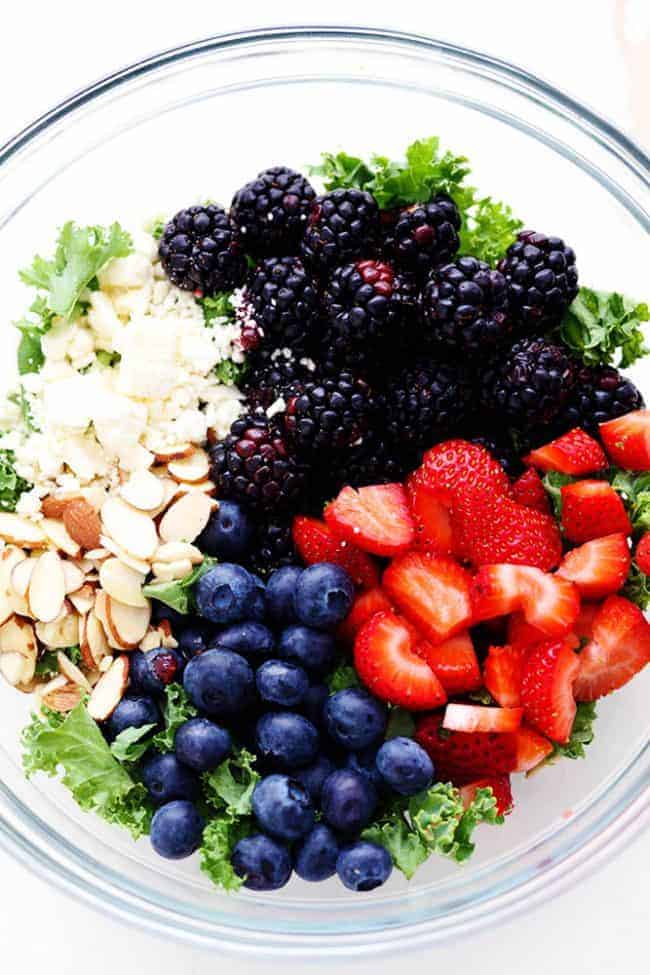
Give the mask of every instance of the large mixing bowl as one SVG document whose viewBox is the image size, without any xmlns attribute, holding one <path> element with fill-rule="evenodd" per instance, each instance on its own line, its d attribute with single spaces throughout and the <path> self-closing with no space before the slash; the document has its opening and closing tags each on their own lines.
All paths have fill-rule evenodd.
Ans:
<svg viewBox="0 0 650 975">
<path fill-rule="evenodd" d="M 236 187 L 269 164 L 285 163 L 299 168 L 318 160 L 321 151 L 344 147 L 348 152 L 399 154 L 412 139 L 438 133 L 445 145 L 470 157 L 475 184 L 510 204 L 529 226 L 563 236 L 576 249 L 582 282 L 644 296 L 648 219 L 643 207 L 649 162 L 640 149 L 612 126 L 550 86 L 505 63 L 437 41 L 372 30 L 294 28 L 214 38 L 159 55 L 91 86 L 34 123 L 0 151 L 0 276 L 6 346 L 1 368 L 11 368 L 9 320 L 19 317 L 27 296 L 14 274 L 39 249 L 49 248 L 56 227 L 70 218 L 87 223 L 121 222 L 135 226 L 144 218 L 207 197 L 228 201 Z M 434 858 L 408 884 L 397 874 L 382 890 L 361 896 L 344 891 L 335 881 L 311 886 L 296 879 L 282 892 L 267 896 L 246 892 L 230 897 L 212 888 L 194 860 L 177 865 L 155 857 L 146 839 L 134 844 L 126 834 L 80 812 L 60 785 L 43 778 L 27 784 L 20 770 L 18 734 L 28 715 L 29 701 L 6 686 L 0 687 L 0 838 L 5 847 L 41 875 L 96 907 L 148 929 L 206 944 L 263 954 L 283 952 L 338 955 L 403 948 L 470 931 L 538 904 L 606 860 L 642 828 L 648 810 L 648 673 L 599 705 L 595 740 L 585 761 L 563 761 L 526 780 L 516 777 L 516 810 L 503 828 L 480 827 L 475 858 L 462 867 Z"/>
</svg>

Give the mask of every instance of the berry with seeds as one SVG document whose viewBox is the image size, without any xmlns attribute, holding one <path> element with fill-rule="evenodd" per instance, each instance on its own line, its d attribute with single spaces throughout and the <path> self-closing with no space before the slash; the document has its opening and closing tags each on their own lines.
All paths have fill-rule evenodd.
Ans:
<svg viewBox="0 0 650 975">
<path fill-rule="evenodd" d="M 573 689 L 577 701 L 593 701 L 622 687 L 650 662 L 650 626 L 639 607 L 623 597 L 612 595 L 604 603 L 593 618 L 593 636 L 580 653 L 578 675 Z"/>
<path fill-rule="evenodd" d="M 338 267 L 331 276 L 324 292 L 325 308 L 334 333 L 335 341 L 347 347 L 356 347 L 368 342 L 375 342 L 380 336 L 389 335 L 410 315 L 414 313 L 416 305 L 416 293 L 415 284 L 412 277 L 396 274 L 391 264 L 375 260 L 363 260 Z"/>
<path fill-rule="evenodd" d="M 579 476 L 607 469 L 608 462 L 600 444 L 582 429 L 574 428 L 553 441 L 535 449 L 522 459 L 525 463 L 545 472 L 554 471 L 570 475 Z"/>
<path fill-rule="evenodd" d="M 561 515 L 562 527 L 566 538 L 575 543 L 582 543 L 611 534 L 623 533 L 626 537 L 632 533 L 632 526 L 621 497 L 611 485 L 604 481 L 588 479 L 561 486 L 561 495 L 562 511 Z"/>
<path fill-rule="evenodd" d="M 466 809 L 472 804 L 479 789 L 491 789 L 496 801 L 496 811 L 499 816 L 503 816 L 511 812 L 514 805 L 509 775 L 484 777 L 468 783 L 460 788 L 461 798 Z"/>
<path fill-rule="evenodd" d="M 422 295 L 422 311 L 432 339 L 439 346 L 457 352 L 489 352 L 501 345 L 507 340 L 512 330 L 512 321 L 509 313 L 506 281 L 503 275 L 475 257 L 463 257 L 432 272 Z"/>
<path fill-rule="evenodd" d="M 468 375 L 462 366 L 451 363 L 438 363 L 422 359 L 408 366 L 388 383 L 383 398 L 386 427 L 389 436 L 403 448 L 412 449 L 427 447 L 440 439 L 467 420 L 473 409 L 473 389 Z"/>
<path fill-rule="evenodd" d="M 491 432 L 469 437 L 471 443 L 482 446 L 497 460 L 511 478 L 517 477 L 522 470 L 522 465 L 517 452 L 509 438 L 503 434 Z"/>
<path fill-rule="evenodd" d="M 379 434 L 371 432 L 362 442 L 341 454 L 331 458 L 315 479 L 315 486 L 320 489 L 322 501 L 328 500 L 337 494 L 346 485 L 357 488 L 374 484 L 394 483 L 400 481 L 403 477 L 407 466 L 402 452 L 398 453 L 397 445 L 385 439 Z"/>
<path fill-rule="evenodd" d="M 521 698 L 527 722 L 551 740 L 563 744 L 568 743 L 576 712 L 573 686 L 579 671 L 581 658 L 574 652 L 570 638 L 542 642 L 534 646 L 526 656 L 523 667 L 521 691 Z"/>
<path fill-rule="evenodd" d="M 288 349 L 262 350 L 247 359 L 247 370 L 243 389 L 246 394 L 248 404 L 253 410 L 258 409 L 268 410 L 278 399 L 284 398 L 292 387 L 313 379 L 316 372 L 316 365 L 311 359 L 297 357 L 293 351 Z"/>
<path fill-rule="evenodd" d="M 392 215 L 384 245 L 385 253 L 402 269 L 414 272 L 420 277 L 424 277 L 431 269 L 452 259 L 459 247 L 460 214 L 454 201 L 448 195 L 439 193 L 429 203 L 418 203 L 402 208 Z"/>
<path fill-rule="evenodd" d="M 612 463 L 627 470 L 638 471 L 650 471 L 650 410 L 640 409 L 600 425 L 599 433 L 607 453 Z"/>
<path fill-rule="evenodd" d="M 159 245 L 159 254 L 162 265 L 170 281 L 181 289 L 197 292 L 202 296 L 239 287 L 243 282 L 246 271 L 246 262 L 238 237 L 225 211 L 215 204 L 193 206 L 178 212 L 165 226 Z"/>
<path fill-rule="evenodd" d="M 616 369 L 610 366 L 599 366 L 595 367 L 581 366 L 577 372 L 574 390 L 556 420 L 557 429 L 564 431 L 578 426 L 593 435 L 598 435 L 598 425 L 643 408 L 645 404 L 642 394 L 633 383 Z"/>
<path fill-rule="evenodd" d="M 560 238 L 526 230 L 519 233 L 516 242 L 509 247 L 505 257 L 499 264 L 499 269 L 506 278 L 512 314 L 524 330 L 538 334 L 559 324 L 565 312 L 578 293 L 578 277 L 573 250 Z"/>
<path fill-rule="evenodd" d="M 348 261 L 372 254 L 378 241 L 380 223 L 378 206 L 373 196 L 365 190 L 339 188 L 319 196 L 313 204 L 302 243 L 302 255 L 309 264 L 319 271 L 325 272 Z"/>
<path fill-rule="evenodd" d="M 293 522 L 293 539 L 303 561 L 308 565 L 325 562 L 340 566 L 347 571 L 354 583 L 361 588 L 376 587 L 379 583 L 377 567 L 369 555 L 355 546 L 337 537 L 324 522 L 304 515 L 297 515 Z"/>
<path fill-rule="evenodd" d="M 569 551 L 564 557 L 557 571 L 558 576 L 571 580 L 577 587 L 583 599 L 596 600 L 618 592 L 623 586 L 629 573 L 631 562 L 630 552 L 626 536 L 622 534 L 611 534 L 587 542 L 580 546 Z"/>
<path fill-rule="evenodd" d="M 300 454 L 313 456 L 325 451 L 329 453 L 342 450 L 362 440 L 369 430 L 376 406 L 367 382 L 348 373 L 341 373 L 337 377 L 303 383 L 288 399 L 284 419 L 285 428 L 290 439 Z"/>
<path fill-rule="evenodd" d="M 304 176 L 285 166 L 277 166 L 264 170 L 253 180 L 244 185 L 234 196 L 231 206 L 231 218 L 238 231 L 248 253 L 258 255 L 286 254 L 296 250 L 304 231 L 316 192 Z"/>
<path fill-rule="evenodd" d="M 650 532 L 645 532 L 639 541 L 636 548 L 634 557 L 637 567 L 645 574 L 650 574 Z"/>
<path fill-rule="evenodd" d="M 533 509 L 545 514 L 551 514 L 550 500 L 543 483 L 537 471 L 529 467 L 512 485 L 514 500 L 519 504 Z"/>
<path fill-rule="evenodd" d="M 290 565 L 296 561 L 296 553 L 292 535 L 292 522 L 290 518 L 270 518 L 258 526 L 256 534 L 256 540 L 249 560 L 251 568 L 256 572 L 265 577 L 281 567 Z"/>
<path fill-rule="evenodd" d="M 344 487 L 335 500 L 326 507 L 324 514 L 327 525 L 335 536 L 346 542 L 374 555 L 392 557 L 410 548 L 415 540 L 415 526 L 410 512 L 407 494 L 401 484 L 369 485 L 356 490 L 350 487 Z"/>
<path fill-rule="evenodd" d="M 304 348 L 318 325 L 319 311 L 319 297 L 316 283 L 311 273 L 306 270 L 300 257 L 269 257 L 260 262 L 250 274 L 243 294 L 242 304 L 245 320 L 254 322 L 263 336 L 262 342 L 273 347 Z"/>
<path fill-rule="evenodd" d="M 487 369 L 482 380 L 482 398 L 484 405 L 507 423 L 524 430 L 552 422 L 562 410 L 570 395 L 575 379 L 575 366 L 562 347 L 540 338 L 526 338 L 515 344 L 503 358 L 495 360 Z"/>
</svg>

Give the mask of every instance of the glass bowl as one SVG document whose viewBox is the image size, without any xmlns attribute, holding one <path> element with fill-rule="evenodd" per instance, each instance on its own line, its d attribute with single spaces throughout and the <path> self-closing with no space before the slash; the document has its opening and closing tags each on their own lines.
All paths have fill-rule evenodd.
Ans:
<svg viewBox="0 0 650 975">
<path fill-rule="evenodd" d="M 6 321 L 19 317 L 27 297 L 14 272 L 51 243 L 54 229 L 68 219 L 100 224 L 117 219 L 132 226 L 157 213 L 170 213 L 192 201 L 208 197 L 228 201 L 235 188 L 268 164 L 286 163 L 301 169 L 326 150 L 399 155 L 412 139 L 437 133 L 445 145 L 470 157 L 477 186 L 509 203 L 528 225 L 564 236 L 577 251 L 582 282 L 639 294 L 643 289 L 649 220 L 641 205 L 647 190 L 648 160 L 640 149 L 608 123 L 547 84 L 506 63 L 438 41 L 376 30 L 294 27 L 208 39 L 143 61 L 80 92 L 23 131 L 0 152 L 0 277 Z M 648 822 L 648 672 L 599 705 L 596 738 L 586 761 L 564 761 L 515 786 L 516 808 L 504 828 L 480 828 L 475 857 L 463 867 L 433 859 L 408 884 L 396 874 L 385 888 L 364 896 L 347 893 L 334 881 L 312 886 L 295 879 L 279 894 L 227 896 L 212 888 L 194 860 L 175 865 L 154 856 L 146 839 L 135 844 L 124 833 L 78 811 L 62 787 L 47 779 L 23 780 L 17 734 L 29 715 L 29 699 L 0 686 L 3 732 L 0 753 L 0 838 L 4 846 L 41 875 L 98 908 L 147 929 L 199 943 L 259 954 L 347 955 L 409 947 L 473 930 L 538 904 L 609 858 Z M 1 367 L 7 380 L 13 359 L 9 327 Z"/>
</svg>

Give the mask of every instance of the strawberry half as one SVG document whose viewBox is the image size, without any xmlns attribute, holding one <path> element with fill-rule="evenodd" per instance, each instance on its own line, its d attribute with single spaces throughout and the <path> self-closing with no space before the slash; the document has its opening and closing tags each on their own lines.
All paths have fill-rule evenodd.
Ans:
<svg viewBox="0 0 650 975">
<path fill-rule="evenodd" d="M 334 563 L 347 570 L 357 586 L 361 588 L 369 588 L 379 586 L 379 576 L 375 563 L 367 554 L 351 544 L 336 537 L 325 523 L 314 518 L 299 515 L 294 518 L 292 529 L 293 539 L 300 556 L 307 565 L 323 562 Z"/>
<path fill-rule="evenodd" d="M 505 615 L 521 609 L 527 622 L 549 636 L 560 636 L 571 630 L 579 613 L 580 600 L 577 588 L 569 581 L 531 567 L 510 565 L 491 565 L 480 568 L 472 583 L 472 608 L 475 622 Z"/>
<path fill-rule="evenodd" d="M 531 467 L 524 472 L 512 485 L 514 500 L 520 504 L 538 511 L 544 514 L 550 514 L 551 510 L 550 500 L 538 472 Z"/>
<path fill-rule="evenodd" d="M 416 651 L 428 664 L 434 672 L 449 695 L 468 693 L 481 687 L 482 681 L 478 659 L 469 632 L 465 631 L 449 638 L 442 643 L 434 644 L 424 641 L 416 646 Z"/>
<path fill-rule="evenodd" d="M 517 707 L 509 708 L 451 703 L 446 706 L 442 727 L 447 730 L 474 733 L 503 733 L 515 731 L 521 723 L 523 712 L 523 707 Z"/>
<path fill-rule="evenodd" d="M 439 643 L 469 626 L 471 619 L 470 584 L 471 578 L 468 572 L 452 559 L 419 552 L 411 552 L 394 560 L 384 573 L 382 584 L 388 596 L 400 610 L 418 629 L 424 638 Z"/>
<path fill-rule="evenodd" d="M 619 596 L 610 596 L 601 607 L 593 621 L 592 638 L 579 654 L 579 669 L 574 688 L 576 699 L 580 701 L 592 701 L 608 694 L 624 685 L 650 662 L 650 625 L 639 608 L 628 600 Z"/>
<path fill-rule="evenodd" d="M 421 477 L 431 490 L 446 492 L 449 497 L 487 491 L 507 497 L 511 497 L 512 491 L 509 478 L 503 468 L 484 447 L 459 439 L 439 443 L 424 454 Z"/>
<path fill-rule="evenodd" d="M 596 480 L 585 480 L 565 485 L 561 488 L 562 510 L 561 522 L 565 535 L 572 542 L 581 543 L 608 535 L 621 533 L 627 536 L 632 532 L 631 524 L 620 496 L 607 482 Z"/>
<path fill-rule="evenodd" d="M 517 733 L 472 733 L 448 731 L 442 728 L 442 714 L 424 716 L 418 720 L 415 737 L 418 742 L 428 753 L 434 764 L 436 777 L 441 780 L 450 780 L 458 784 L 463 784 L 481 776 L 504 775 L 514 771 L 517 766 Z"/>
<path fill-rule="evenodd" d="M 533 566 L 545 572 L 559 565 L 562 554 L 562 544 L 559 528 L 554 518 L 503 496 L 491 496 L 488 492 L 464 497 L 452 508 L 452 521 L 454 532 L 465 557 L 476 566 L 500 562 Z"/>
<path fill-rule="evenodd" d="M 619 533 L 592 540 L 568 552 L 563 559 L 557 571 L 557 575 L 575 582 L 582 598 L 595 600 L 617 592 L 623 586 L 630 570 L 631 560 L 630 552 L 626 536 Z"/>
<path fill-rule="evenodd" d="M 553 750 L 553 746 L 549 740 L 531 728 L 523 724 L 515 734 L 516 740 L 516 762 L 514 772 L 528 772 L 541 763 Z"/>
<path fill-rule="evenodd" d="M 415 471 L 408 478 L 405 485 L 415 529 L 415 545 L 418 549 L 437 554 L 450 555 L 455 553 L 450 508 L 441 502 L 427 485 L 421 471 Z"/>
<path fill-rule="evenodd" d="M 483 668 L 483 678 L 485 686 L 491 695 L 502 708 L 518 708 L 521 704 L 521 686 L 523 667 L 524 650 L 521 646 L 490 646 Z M 541 639 L 545 639 L 544 635 L 536 631 Z"/>
<path fill-rule="evenodd" d="M 396 615 L 388 612 L 377 613 L 362 626 L 356 637 L 354 649 L 354 664 L 361 680 L 380 699 L 414 710 L 427 710 L 439 707 L 446 702 L 446 694 L 439 680 L 424 660 L 414 652 L 412 632 Z"/>
<path fill-rule="evenodd" d="M 415 540 L 415 527 L 411 516 L 406 493 L 401 483 L 362 487 L 357 490 L 345 486 L 335 500 L 325 507 L 324 515 L 327 525 L 336 536 L 372 554 L 389 557 L 399 554 L 412 546 Z"/>
<path fill-rule="evenodd" d="M 498 815 L 505 816 L 513 809 L 514 803 L 511 789 L 509 775 L 482 777 L 459 788 L 465 810 L 471 805 L 479 789 L 491 788 L 496 801 L 496 808 Z"/>
<path fill-rule="evenodd" d="M 547 635 L 541 630 L 527 622 L 523 612 L 517 611 L 512 613 L 508 619 L 507 628 L 507 637 L 508 645 L 516 649 L 522 649 L 526 650 L 532 646 L 547 639 Z"/>
<path fill-rule="evenodd" d="M 650 470 L 650 409 L 644 409 L 631 412 L 623 416 L 599 425 L 599 433 L 608 455 L 613 464 L 628 470 L 639 471 L 645 471 Z"/>
<path fill-rule="evenodd" d="M 634 558 L 639 569 L 646 574 L 650 574 L 650 532 L 646 532 L 641 538 L 637 545 Z"/>
<path fill-rule="evenodd" d="M 361 626 L 377 612 L 391 612 L 394 608 L 388 598 L 379 586 L 360 593 L 356 598 L 348 615 L 338 629 L 337 634 L 340 639 L 347 643 L 352 644 Z"/>
<path fill-rule="evenodd" d="M 554 471 L 577 476 L 604 470 L 608 467 L 608 461 L 599 443 L 582 429 L 574 428 L 551 442 L 530 452 L 524 459 L 524 463 L 531 465 L 545 472 Z"/>
<path fill-rule="evenodd" d="M 569 640 L 548 641 L 537 645 L 531 649 L 524 662 L 522 679 L 521 698 L 527 722 L 550 739 L 561 744 L 566 744 L 570 736 L 576 711 L 573 686 L 580 668 L 580 662 Z"/>
</svg>

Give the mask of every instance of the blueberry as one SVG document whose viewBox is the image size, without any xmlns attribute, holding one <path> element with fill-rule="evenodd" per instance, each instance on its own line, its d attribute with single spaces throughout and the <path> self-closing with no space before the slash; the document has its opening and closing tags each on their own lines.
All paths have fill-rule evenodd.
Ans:
<svg viewBox="0 0 650 975">
<path fill-rule="evenodd" d="M 224 563 L 215 566 L 202 576 L 195 588 L 195 596 L 199 614 L 214 623 L 225 625 L 241 621 L 249 617 L 251 606 L 257 598 L 257 584 L 255 578 L 241 566 L 230 563 Z"/>
<path fill-rule="evenodd" d="M 232 740 L 229 732 L 225 729 L 206 718 L 197 717 L 184 722 L 176 731 L 174 742 L 175 751 L 178 758 L 183 764 L 199 772 L 205 772 L 217 768 L 230 753 L 232 749 Z"/>
<path fill-rule="evenodd" d="M 348 769 L 340 769 L 333 772 L 324 782 L 321 799 L 321 806 L 324 817 L 331 826 L 345 833 L 358 832 L 367 825 L 371 818 L 377 803 L 377 792 L 365 776 Z"/>
<path fill-rule="evenodd" d="M 266 619 L 267 613 L 267 605 L 266 586 L 263 580 L 257 575 L 251 573 L 251 576 L 254 581 L 255 587 L 251 602 L 248 608 L 247 617 L 252 620 L 262 622 Z"/>
<path fill-rule="evenodd" d="M 376 758 L 377 750 L 376 746 L 371 746 L 360 751 L 347 753 L 345 764 L 346 767 L 365 776 L 378 791 L 385 787 L 385 783 L 378 770 L 376 764 Z"/>
<path fill-rule="evenodd" d="M 258 622 L 249 621 L 235 624 L 218 633 L 214 640 L 216 646 L 226 648 L 238 653 L 255 663 L 259 660 L 267 658 L 273 653 L 275 641 L 272 632 L 265 626 Z"/>
<path fill-rule="evenodd" d="M 303 768 L 297 770 L 293 773 L 294 777 L 303 785 L 310 795 L 316 803 L 320 798 L 324 781 L 335 769 L 334 763 L 325 755 L 320 755 L 313 763 Z"/>
<path fill-rule="evenodd" d="M 256 738 L 257 750 L 262 757 L 275 767 L 288 770 L 306 766 L 314 760 L 318 752 L 319 744 L 318 730 L 304 716 L 291 712 L 281 711 L 264 714 L 258 721 L 256 727 Z"/>
<path fill-rule="evenodd" d="M 149 651 L 145 652 L 138 650 L 131 653 L 129 675 L 133 686 L 146 693 L 155 695 L 163 693 L 167 685 L 179 681 L 185 665 L 185 659 L 173 648 L 157 647 Z"/>
<path fill-rule="evenodd" d="M 274 890 L 283 887 L 289 880 L 292 868 L 289 852 L 285 846 L 270 837 L 257 833 L 239 840 L 234 849 L 231 860 L 235 873 L 244 878 L 244 887 L 255 890 Z"/>
<path fill-rule="evenodd" d="M 285 566 L 275 571 L 270 577 L 267 583 L 267 609 L 269 617 L 276 625 L 284 626 L 297 621 L 297 617 L 295 612 L 294 597 L 297 582 L 304 570 L 296 566 Z"/>
<path fill-rule="evenodd" d="M 434 775 L 434 768 L 429 756 L 417 742 L 407 737 L 396 737 L 384 743 L 379 749 L 376 758 L 377 768 L 382 777 L 393 790 L 401 795 L 410 796 L 428 788 L 432 783 Z"/>
<path fill-rule="evenodd" d="M 322 683 L 310 685 L 301 704 L 300 710 L 319 729 L 324 727 L 324 706 L 329 697 L 329 691 L 328 686 Z"/>
<path fill-rule="evenodd" d="M 386 882 L 392 871 L 392 860 L 390 855 L 384 847 L 367 841 L 360 840 L 344 848 L 339 854 L 336 865 L 336 871 L 341 881 L 347 889 L 359 892 L 370 891 Z"/>
<path fill-rule="evenodd" d="M 296 587 L 295 598 L 295 609 L 297 617 L 303 624 L 319 629 L 332 629 L 345 619 L 351 609 L 355 593 L 354 583 L 346 570 L 335 564 L 324 562 L 307 567 L 302 573 Z"/>
<path fill-rule="evenodd" d="M 291 708 L 299 704 L 303 700 L 309 685 L 308 677 L 304 669 L 298 665 L 288 661 L 278 660 L 268 660 L 260 666 L 256 673 L 256 683 L 258 692 L 262 700 L 278 706 Z"/>
<path fill-rule="evenodd" d="M 305 835 L 314 826 L 314 808 L 308 792 L 300 782 L 283 774 L 272 774 L 262 779 L 255 787 L 252 798 L 252 806 L 253 812 L 261 828 L 269 834 L 279 839 L 293 841 Z"/>
<path fill-rule="evenodd" d="M 157 725 L 160 720 L 160 713 L 154 700 L 149 696 L 133 694 L 127 694 L 119 703 L 106 723 L 106 727 L 109 738 L 114 738 L 127 728 L 133 727 L 137 728 L 149 724 Z"/>
<path fill-rule="evenodd" d="M 156 803 L 166 803 L 175 799 L 195 800 L 199 793 L 199 783 L 193 772 L 180 762 L 174 752 L 160 755 L 156 755 L 143 763 L 142 768 L 142 781 Z"/>
<path fill-rule="evenodd" d="M 291 660 L 300 664 L 310 673 L 321 675 L 327 672 L 333 660 L 335 652 L 335 644 L 334 639 L 331 635 L 297 624 L 288 627 L 282 631 L 278 643 L 278 654 L 281 658 Z"/>
<path fill-rule="evenodd" d="M 295 870 L 298 876 L 307 881 L 316 882 L 323 881 L 336 874 L 336 865 L 339 854 L 339 845 L 335 835 L 329 827 L 322 823 L 317 823 L 296 848 L 295 853 Z"/>
<path fill-rule="evenodd" d="M 170 624 L 174 633 L 181 630 L 187 624 L 187 617 L 171 607 L 154 599 L 152 602 L 152 614 L 151 623 L 155 626 L 167 620 Z"/>
<path fill-rule="evenodd" d="M 226 500 L 219 500 L 217 509 L 212 515 L 206 527 L 197 539 L 195 544 L 204 552 L 211 556 L 227 561 L 241 559 L 248 554 L 252 546 L 254 535 L 254 527 L 249 514 L 244 508 L 235 502 Z"/>
<path fill-rule="evenodd" d="M 194 619 L 182 632 L 178 637 L 178 650 L 186 660 L 188 660 L 207 649 L 214 640 L 214 626 L 208 622 L 200 619 Z"/>
<path fill-rule="evenodd" d="M 183 686 L 191 701 L 198 709 L 216 717 L 235 714 L 249 704 L 254 697 L 255 691 L 254 676 L 251 667 L 243 657 L 229 650 L 210 649 L 190 660 L 185 668 Z"/>
<path fill-rule="evenodd" d="M 150 839 L 154 850 L 162 857 L 169 859 L 181 859 L 189 856 L 200 846 L 204 827 L 204 821 L 192 803 L 186 800 L 175 800 L 162 806 L 154 813 L 151 824 Z"/>
<path fill-rule="evenodd" d="M 387 707 L 362 688 L 350 687 L 331 695 L 325 705 L 325 722 L 327 730 L 333 740 L 347 749 L 357 751 L 366 747 L 383 738 L 387 722 Z"/>
</svg>

